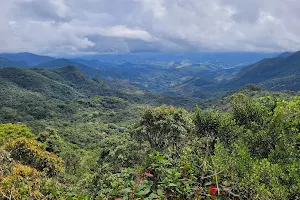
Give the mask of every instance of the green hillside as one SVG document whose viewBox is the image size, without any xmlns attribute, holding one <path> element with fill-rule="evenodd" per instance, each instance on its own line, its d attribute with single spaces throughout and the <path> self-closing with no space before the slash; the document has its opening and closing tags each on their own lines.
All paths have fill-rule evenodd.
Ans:
<svg viewBox="0 0 300 200">
<path fill-rule="evenodd" d="M 28 65 L 23 61 L 11 61 L 4 58 L 0 57 L 0 68 L 7 67 L 19 67 L 28 68 Z"/>
<path fill-rule="evenodd" d="M 100 72 L 99 70 L 85 66 L 85 65 L 72 61 L 67 59 L 61 58 L 62 59 L 57 59 L 46 62 L 44 62 L 40 64 L 35 66 L 37 68 L 49 69 L 53 69 L 60 68 L 68 66 L 72 66 L 76 67 L 82 71 L 86 74 L 90 76 L 96 76 L 101 77 Z"/>
<path fill-rule="evenodd" d="M 30 69 L 12 68 L 2 68 L 4 69 L 0 69 L 0 77 L 5 80 L 11 82 L 21 88 L 34 92 L 40 93 L 49 98 L 54 98 L 66 100 L 82 97 L 83 95 L 76 91 L 71 87 L 55 80 L 50 79 Z"/>
<path fill-rule="evenodd" d="M 286 56 L 280 56 L 275 58 L 265 59 L 254 64 L 244 68 L 232 79 L 224 87 L 231 88 L 237 88 L 249 83 L 260 84 L 265 87 L 269 89 L 276 90 L 289 90 L 298 91 L 300 88 L 298 75 L 300 72 L 300 51 L 292 54 L 286 54 Z"/>
<path fill-rule="evenodd" d="M 26 113 L 21 110 L 25 108 L 28 109 L 35 106 L 49 109 L 46 113 L 52 112 L 48 105 L 52 105 L 51 101 L 54 101 L 54 104 L 64 101 L 72 101 L 84 98 L 88 98 L 96 96 L 108 96 L 121 98 L 127 101 L 145 104 L 145 103 L 154 105 L 167 104 L 180 105 L 186 107 L 190 107 L 195 104 L 198 100 L 181 97 L 173 97 L 165 95 L 159 95 L 150 93 L 145 91 L 138 92 L 138 90 L 133 90 L 136 92 L 129 93 L 125 90 L 116 89 L 120 83 L 116 83 L 115 87 L 112 88 L 107 82 L 97 78 L 92 79 L 86 75 L 76 67 L 70 66 L 50 70 L 44 69 L 25 69 L 12 67 L 0 69 L 0 76 L 1 84 L 0 86 L 2 98 L 1 104 L 3 108 L 8 107 L 18 110 L 16 111 L 20 116 L 20 118 L 25 117 Z M 127 88 L 126 83 L 122 86 Z M 42 106 L 39 104 L 44 104 L 48 106 Z"/>
<path fill-rule="evenodd" d="M 171 94 L 176 95 L 180 95 L 197 97 L 203 99 L 205 99 L 209 97 L 204 93 L 199 93 L 197 92 L 199 88 L 202 88 L 208 85 L 214 84 L 212 77 L 208 78 L 200 77 L 196 77 L 196 78 L 183 82 L 183 84 L 176 87 L 169 92 Z"/>
<path fill-rule="evenodd" d="M 126 93 L 112 88 L 105 82 L 100 79 L 91 79 L 76 67 L 70 66 L 66 67 L 51 70 L 41 69 L 31 69 L 13 68 L 15 67 L 8 68 L 4 68 L 0 69 L 0 77 L 5 80 L 14 84 L 24 89 L 34 92 L 40 93 L 45 96 L 49 98 L 54 98 L 62 100 L 66 100 L 77 99 L 83 97 L 93 96 L 97 95 L 108 96 L 116 96 L 123 97 L 129 99 L 132 97 Z"/>
<path fill-rule="evenodd" d="M 2 58 L 0 58 L 0 66 L 3 67 L 14 66 L 14 63 L 6 59 Z"/>
<path fill-rule="evenodd" d="M 35 70 L 37 71 L 45 76 L 49 78 L 63 83 L 85 94 L 86 95 L 106 95 L 110 96 L 115 92 L 112 88 L 111 90 L 108 85 L 99 79 L 91 79 L 78 68 L 73 66 L 65 66 L 67 67 L 58 68 L 51 70 Z"/>
</svg>

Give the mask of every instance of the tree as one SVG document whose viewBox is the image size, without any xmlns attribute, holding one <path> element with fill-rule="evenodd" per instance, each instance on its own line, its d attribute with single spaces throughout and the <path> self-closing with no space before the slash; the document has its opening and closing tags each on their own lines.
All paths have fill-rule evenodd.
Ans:
<svg viewBox="0 0 300 200">
<path fill-rule="evenodd" d="M 254 101 L 245 95 L 241 94 L 238 94 L 233 96 L 233 107 L 232 111 L 234 119 L 236 120 L 239 125 L 243 125 L 247 128 L 251 128 L 251 127 L 256 125 L 262 127 L 266 124 L 266 120 L 269 113 L 267 108 Z"/>
<path fill-rule="evenodd" d="M 195 109 L 194 119 L 195 127 L 195 131 L 197 136 L 202 137 L 214 137 L 216 136 L 218 132 L 219 120 L 220 117 L 218 113 L 213 111 L 204 112 L 197 106 Z"/>
<path fill-rule="evenodd" d="M 11 200 L 14 199 L 28 199 L 26 198 L 35 199 L 41 199 L 43 196 L 40 190 L 40 187 L 43 187 L 44 183 L 41 172 L 38 172 L 35 168 L 17 163 L 12 163 L 11 166 L 12 170 L 11 171 L 7 176 L 1 177 L 0 182 L 0 197 L 1 199 L 1 195 L 5 199 Z"/>
<path fill-rule="evenodd" d="M 62 147 L 64 143 L 60 136 L 58 135 L 54 129 L 47 129 L 49 130 L 39 133 L 37 140 L 45 144 L 46 146 L 46 151 L 47 151 L 57 154 L 61 153 Z"/>
<path fill-rule="evenodd" d="M 171 146 L 175 151 L 179 151 L 187 136 L 191 134 L 193 130 L 193 126 L 191 118 L 188 112 L 183 109 L 179 109 L 172 107 L 163 106 L 155 108 L 147 108 L 143 113 L 139 122 L 135 126 L 132 136 L 139 141 L 148 141 L 151 147 L 159 151 L 162 151 Z"/>
<path fill-rule="evenodd" d="M 14 124 L 8 123 L 10 124 L 0 124 L 0 146 L 6 142 L 7 140 L 12 139 L 21 138 L 19 137 L 33 138 L 34 136 L 33 134 L 27 126 L 22 124 Z"/>
<path fill-rule="evenodd" d="M 4 176 L 8 174 L 9 173 L 11 169 L 11 165 L 10 165 L 12 161 L 12 160 L 9 153 L 6 151 L 0 148 L 0 179 Z"/>
<path fill-rule="evenodd" d="M 64 161 L 60 158 L 54 154 L 51 153 L 44 150 L 44 148 L 43 144 L 33 139 L 25 138 L 18 138 L 20 139 L 11 140 L 6 143 L 4 147 L 6 151 L 10 152 L 11 156 L 14 160 L 18 161 L 25 165 L 28 165 L 42 172 L 45 172 L 49 177 L 54 176 L 58 173 L 63 171 L 64 167 Z"/>
</svg>

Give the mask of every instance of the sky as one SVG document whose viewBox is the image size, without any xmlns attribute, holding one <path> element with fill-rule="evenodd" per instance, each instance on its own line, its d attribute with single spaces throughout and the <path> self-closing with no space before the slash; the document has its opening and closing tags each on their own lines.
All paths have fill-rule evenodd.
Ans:
<svg viewBox="0 0 300 200">
<path fill-rule="evenodd" d="M 0 52 L 29 52 L 52 55 L 66 54 L 73 55 L 81 55 L 110 52 L 207 52 L 240 51 L 271 52 L 294 51 L 300 50 L 300 0 L 295 0 L 0 0 Z"/>
</svg>

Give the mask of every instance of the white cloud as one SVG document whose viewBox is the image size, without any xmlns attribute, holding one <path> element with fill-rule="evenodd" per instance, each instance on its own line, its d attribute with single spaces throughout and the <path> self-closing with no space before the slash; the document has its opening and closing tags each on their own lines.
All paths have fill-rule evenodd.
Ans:
<svg viewBox="0 0 300 200">
<path fill-rule="evenodd" d="M 83 0 L 1 0 L 0 7 L 0 51 L 30 51 L 38 53 L 61 54 L 59 53 L 72 54 L 109 51 L 111 49 L 122 51 L 156 50 L 161 51 L 289 51 L 299 50 L 300 46 L 299 24 L 300 20 L 300 2 L 296 0 L 248 0 L 244 1 L 238 0 Z"/>
<path fill-rule="evenodd" d="M 144 9 L 147 10 L 151 11 L 153 14 L 154 18 L 159 19 L 163 18 L 166 14 L 166 8 L 163 6 L 164 0 L 141 0 L 141 2 L 143 6 Z"/>
<path fill-rule="evenodd" d="M 107 37 L 116 37 L 134 39 L 138 39 L 151 42 L 150 41 L 153 39 L 151 35 L 147 32 L 143 30 L 133 29 L 127 28 L 129 27 L 122 25 L 118 25 L 120 26 L 114 26 L 107 29 L 103 31 L 100 31 L 100 34 Z"/>
</svg>

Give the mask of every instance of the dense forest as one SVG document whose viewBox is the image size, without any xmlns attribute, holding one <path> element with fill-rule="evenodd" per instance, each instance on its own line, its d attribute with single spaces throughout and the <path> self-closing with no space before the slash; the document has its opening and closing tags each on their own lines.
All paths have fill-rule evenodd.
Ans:
<svg viewBox="0 0 300 200">
<path fill-rule="evenodd" d="M 197 199 L 300 199 L 300 94 L 294 91 L 268 91 L 257 85 L 250 84 L 228 93 L 205 100 L 197 98 L 164 94 L 154 94 L 134 84 L 120 81 L 108 82 L 96 77 L 90 77 L 81 71 L 79 67 L 68 66 L 61 68 L 22 68 L 12 67 L 0 69 L 0 199 L 38 199 L 127 200 L 184 199 L 188 200 Z M 239 73 L 239 77 L 243 76 L 244 70 Z"/>
<path fill-rule="evenodd" d="M 300 200 L 300 0 L 0 0 L 0 200 Z"/>
</svg>

